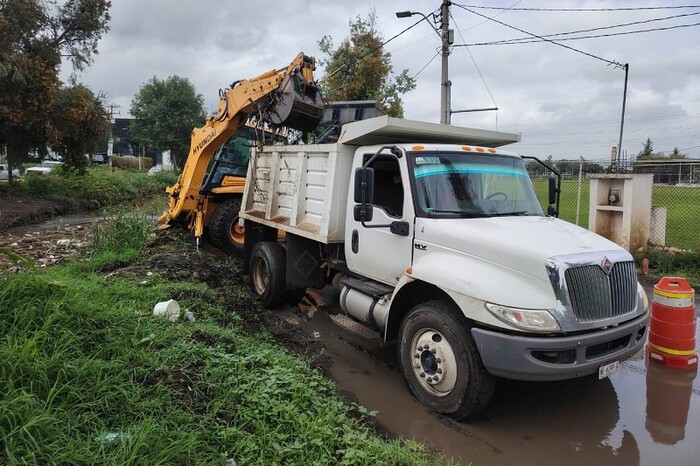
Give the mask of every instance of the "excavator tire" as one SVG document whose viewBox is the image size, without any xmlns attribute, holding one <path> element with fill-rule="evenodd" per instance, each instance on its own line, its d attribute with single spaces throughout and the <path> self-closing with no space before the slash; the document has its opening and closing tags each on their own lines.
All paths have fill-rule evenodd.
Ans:
<svg viewBox="0 0 700 466">
<path fill-rule="evenodd" d="M 208 227 L 209 238 L 213 245 L 220 249 L 237 257 L 243 257 L 244 237 L 244 229 L 238 223 L 242 197 L 240 195 L 229 198 L 218 206 L 212 217 Z"/>
</svg>

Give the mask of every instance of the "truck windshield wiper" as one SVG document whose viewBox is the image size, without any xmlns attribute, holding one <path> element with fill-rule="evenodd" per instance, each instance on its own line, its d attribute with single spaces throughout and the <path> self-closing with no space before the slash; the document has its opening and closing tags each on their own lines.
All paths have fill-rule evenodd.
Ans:
<svg viewBox="0 0 700 466">
<path fill-rule="evenodd" d="M 529 211 L 524 211 L 504 212 L 496 213 L 474 212 L 455 210 L 441 210 L 431 209 L 428 213 L 445 214 L 452 214 L 457 215 L 464 218 L 488 218 L 492 217 L 513 216 L 525 216 L 530 215 Z"/>
<path fill-rule="evenodd" d="M 513 216 L 525 216 L 530 215 L 529 211 L 516 211 L 512 212 L 509 212 L 495 213 L 484 215 L 490 217 Z"/>
</svg>

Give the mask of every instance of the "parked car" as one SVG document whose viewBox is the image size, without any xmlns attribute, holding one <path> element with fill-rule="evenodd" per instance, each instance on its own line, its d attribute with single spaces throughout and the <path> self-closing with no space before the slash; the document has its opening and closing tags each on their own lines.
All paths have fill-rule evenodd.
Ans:
<svg viewBox="0 0 700 466">
<path fill-rule="evenodd" d="M 62 165 L 62 162 L 45 160 L 42 161 L 40 166 L 31 167 L 25 170 L 25 174 L 32 175 L 45 175 L 50 173 L 54 169 Z"/>
<path fill-rule="evenodd" d="M 148 170 L 148 176 L 153 176 L 158 173 L 164 171 L 164 169 L 163 165 L 157 164 L 159 165 L 155 165 Z"/>
<path fill-rule="evenodd" d="M 5 181 L 9 179 L 9 168 L 8 164 L 4 163 L 0 163 L 0 181 Z M 18 178 L 19 176 L 19 170 L 13 167 L 12 172 L 13 178 Z"/>
<path fill-rule="evenodd" d="M 108 163 L 109 159 L 108 153 L 104 152 L 100 152 L 98 153 L 92 154 L 90 158 L 91 163 L 98 164 L 103 164 Z"/>
</svg>

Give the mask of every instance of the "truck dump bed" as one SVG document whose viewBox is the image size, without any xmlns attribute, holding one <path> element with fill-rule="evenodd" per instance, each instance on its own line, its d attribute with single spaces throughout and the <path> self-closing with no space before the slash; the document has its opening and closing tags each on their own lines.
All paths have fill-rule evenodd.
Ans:
<svg viewBox="0 0 700 466">
<path fill-rule="evenodd" d="M 249 164 L 240 218 L 262 224 L 327 244 L 344 241 L 345 215 L 353 156 L 357 147 L 378 144 L 427 143 L 468 144 L 489 147 L 496 147 L 519 141 L 521 135 L 399 119 L 383 116 L 344 125 L 338 143 L 313 145 L 270 146 L 254 151 Z"/>
</svg>

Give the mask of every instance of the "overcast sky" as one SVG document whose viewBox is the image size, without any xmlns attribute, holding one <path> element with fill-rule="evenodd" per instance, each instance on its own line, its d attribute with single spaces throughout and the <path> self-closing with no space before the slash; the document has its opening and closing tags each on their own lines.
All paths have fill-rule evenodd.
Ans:
<svg viewBox="0 0 700 466">
<path fill-rule="evenodd" d="M 409 10 L 427 14 L 440 10 L 440 0 L 382 1 L 287 0 L 233 1 L 112 0 L 110 31 L 102 39 L 94 64 L 76 78 L 97 92 L 104 92 L 124 116 L 141 85 L 154 76 L 162 79 L 175 75 L 188 78 L 205 99 L 207 111 L 215 110 L 219 89 L 238 79 L 250 78 L 268 70 L 285 66 L 300 52 L 319 57 L 318 40 L 324 35 L 332 36 L 336 45 L 349 34 L 348 20 L 375 10 L 381 35 L 387 40 L 421 18 L 396 19 L 395 10 Z M 519 45 L 453 47 L 449 59 L 453 110 L 498 107 L 498 111 L 453 115 L 452 124 L 521 133 L 523 142 L 508 147 L 525 155 L 560 158 L 610 159 L 610 148 L 618 143 L 625 71 L 606 62 L 542 41 Z M 653 32 L 569 41 L 560 43 L 610 61 L 630 64 L 623 148 L 630 158 L 637 154 L 648 136 L 653 140 L 655 151 L 671 152 L 675 146 L 693 158 L 700 158 L 700 25 Z M 603 12 L 551 12 L 514 10 L 518 8 L 632 8 L 697 4 L 689 1 L 623 1 L 465 0 L 452 5 L 450 26 L 455 30 L 455 46 L 525 37 L 522 33 L 465 10 L 458 5 L 539 36 L 679 15 L 689 16 L 585 33 L 605 34 L 700 23 L 700 8 Z M 441 40 L 426 20 L 385 45 L 396 71 L 408 68 L 411 75 L 417 75 L 417 88 L 403 97 L 406 119 L 439 122 L 441 60 L 437 54 Z M 467 5 L 514 7 L 509 11 L 471 8 Z M 317 80 L 326 72 L 321 68 L 316 71 Z"/>
</svg>

